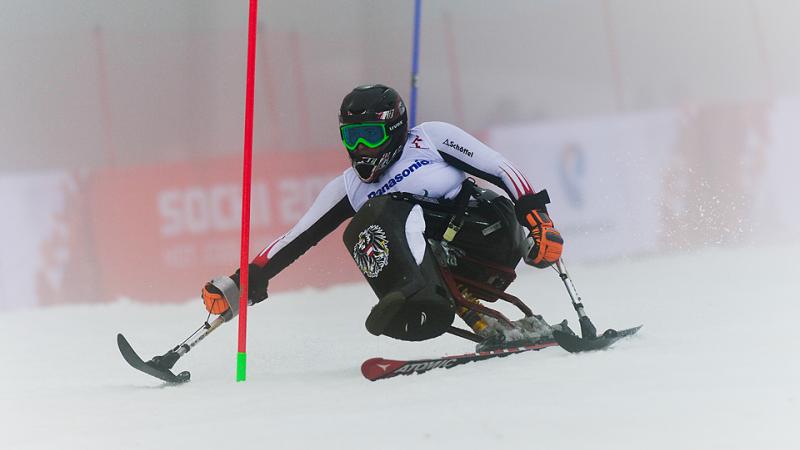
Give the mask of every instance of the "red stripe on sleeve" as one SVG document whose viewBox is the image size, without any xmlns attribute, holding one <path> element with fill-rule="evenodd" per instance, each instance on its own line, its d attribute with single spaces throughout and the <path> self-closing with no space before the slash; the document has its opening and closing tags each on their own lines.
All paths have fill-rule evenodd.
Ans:
<svg viewBox="0 0 800 450">
<path fill-rule="evenodd" d="M 511 181 L 517 193 L 517 199 L 523 196 L 522 192 L 519 188 L 514 180 L 514 179 L 505 169 L 501 167 L 501 169 L 507 176 Z"/>
<path fill-rule="evenodd" d="M 286 236 L 285 235 L 280 237 L 274 241 L 266 248 L 260 253 L 257 256 L 252 262 L 260 267 L 265 267 L 269 260 L 268 254 L 275 245 Z"/>
<path fill-rule="evenodd" d="M 526 192 L 526 194 L 533 194 L 533 190 L 525 177 L 518 171 L 512 166 L 510 166 L 510 167 L 518 177 Z"/>
</svg>

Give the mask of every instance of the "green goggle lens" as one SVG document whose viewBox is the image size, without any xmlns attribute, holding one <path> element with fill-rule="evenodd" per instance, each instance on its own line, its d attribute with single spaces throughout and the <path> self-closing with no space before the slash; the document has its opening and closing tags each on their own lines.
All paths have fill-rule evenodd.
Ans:
<svg viewBox="0 0 800 450">
<path fill-rule="evenodd" d="M 367 147 L 371 149 L 379 147 L 389 139 L 386 129 L 385 124 L 381 123 L 365 123 L 363 124 L 357 124 L 345 125 L 340 127 L 341 135 L 343 143 L 349 152 L 355 150 L 359 144 L 363 144 Z"/>
</svg>

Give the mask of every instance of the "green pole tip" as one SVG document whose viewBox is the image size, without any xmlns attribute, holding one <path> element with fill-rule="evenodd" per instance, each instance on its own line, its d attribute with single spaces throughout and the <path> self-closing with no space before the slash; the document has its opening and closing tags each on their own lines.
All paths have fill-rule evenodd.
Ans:
<svg viewBox="0 0 800 450">
<path fill-rule="evenodd" d="M 246 352 L 237 352 L 237 364 L 236 381 L 241 382 L 245 381 L 246 377 Z"/>
</svg>

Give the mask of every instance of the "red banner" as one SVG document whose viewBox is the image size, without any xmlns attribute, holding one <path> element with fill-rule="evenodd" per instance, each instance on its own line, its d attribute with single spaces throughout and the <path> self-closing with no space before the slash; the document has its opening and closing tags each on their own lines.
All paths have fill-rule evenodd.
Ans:
<svg viewBox="0 0 800 450">
<path fill-rule="evenodd" d="M 168 165 L 100 171 L 92 176 L 90 184 L 92 226 L 96 241 L 102 297 L 111 299 L 123 296 L 150 302 L 179 301 L 198 295 L 203 283 L 215 276 L 231 274 L 238 267 L 241 200 L 240 162 L 238 156 L 204 161 L 197 164 L 179 163 Z M 255 254 L 294 225 L 306 211 L 323 187 L 346 168 L 340 152 L 260 154 L 265 165 L 256 161 L 253 179 L 251 222 L 251 254 Z M 340 228 L 270 282 L 270 291 L 327 286 L 333 283 L 357 280 L 360 275 L 343 247 Z"/>
</svg>

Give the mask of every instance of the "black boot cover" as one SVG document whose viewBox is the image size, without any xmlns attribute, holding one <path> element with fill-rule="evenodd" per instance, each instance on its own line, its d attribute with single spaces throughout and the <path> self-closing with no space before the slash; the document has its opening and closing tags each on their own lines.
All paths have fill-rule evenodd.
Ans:
<svg viewBox="0 0 800 450">
<path fill-rule="evenodd" d="M 423 235 L 425 225 L 421 208 L 405 201 L 387 196 L 381 196 L 369 200 L 358 212 L 344 232 L 345 245 L 379 299 L 367 321 L 367 329 L 374 334 L 383 334 L 400 340 L 417 341 L 429 339 L 443 334 L 453 322 L 455 314 L 455 305 L 441 278 L 436 261 Z"/>
</svg>

